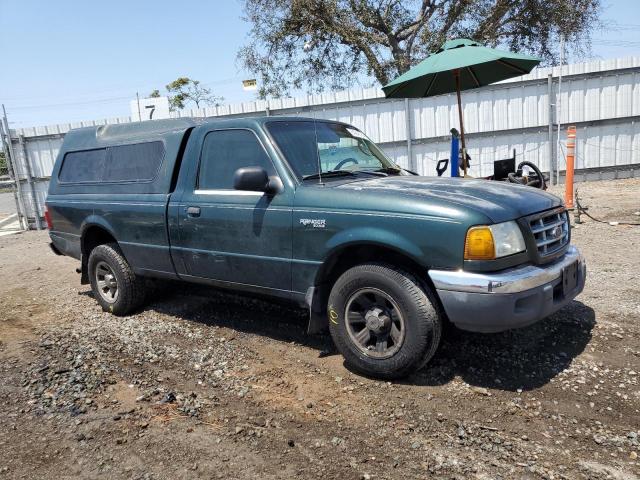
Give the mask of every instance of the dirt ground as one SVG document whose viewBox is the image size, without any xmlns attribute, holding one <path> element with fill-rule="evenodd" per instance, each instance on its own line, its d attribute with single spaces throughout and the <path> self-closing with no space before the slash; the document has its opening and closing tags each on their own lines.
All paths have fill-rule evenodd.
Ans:
<svg viewBox="0 0 640 480">
<path fill-rule="evenodd" d="M 175 285 L 157 297 L 140 313 L 121 319 L 102 312 L 75 272 L 77 261 L 50 253 L 46 232 L 32 232 L 0 238 L 0 478 L 222 478 L 245 479 L 264 478 L 385 479 L 399 478 L 550 479 L 640 479 L 640 281 L 640 227 L 596 223 L 586 218 L 571 234 L 589 262 L 586 291 L 567 308 L 529 328 L 492 335 L 453 332 L 444 342 L 435 359 L 421 371 L 401 382 L 389 383 L 367 379 L 349 372 L 327 338 L 305 335 L 305 311 L 260 300 L 247 299 L 199 287 Z M 612 221 L 640 222 L 640 179 L 578 184 L 581 201 L 593 216 Z"/>
</svg>

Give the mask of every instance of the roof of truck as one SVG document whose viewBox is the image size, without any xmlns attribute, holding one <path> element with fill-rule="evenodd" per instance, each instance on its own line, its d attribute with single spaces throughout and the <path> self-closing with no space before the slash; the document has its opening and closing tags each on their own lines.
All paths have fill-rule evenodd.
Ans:
<svg viewBox="0 0 640 480">
<path fill-rule="evenodd" d="M 65 143 L 69 146 L 69 150 L 99 148 L 105 146 L 143 141 L 153 138 L 159 138 L 175 134 L 181 134 L 193 127 L 210 124 L 232 124 L 236 126 L 243 124 L 261 125 L 268 121 L 276 120 L 293 122 L 314 120 L 313 118 L 281 116 L 261 116 L 259 117 L 208 117 L 202 118 L 184 117 L 180 118 L 95 126 L 76 129 L 71 130 L 65 137 Z M 317 121 L 327 121 L 318 119 Z"/>
</svg>

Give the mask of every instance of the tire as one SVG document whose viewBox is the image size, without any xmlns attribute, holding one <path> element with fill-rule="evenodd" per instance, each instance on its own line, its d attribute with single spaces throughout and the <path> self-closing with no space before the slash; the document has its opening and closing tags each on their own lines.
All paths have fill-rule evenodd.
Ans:
<svg viewBox="0 0 640 480">
<path fill-rule="evenodd" d="M 145 298 L 145 280 L 136 276 L 116 243 L 110 243 L 97 246 L 90 253 L 88 264 L 88 272 L 91 285 L 95 298 L 104 310 L 119 316 L 127 315 L 141 306 Z"/>
<path fill-rule="evenodd" d="M 434 355 L 439 345 L 442 333 L 442 322 L 433 293 L 408 273 L 385 264 L 363 264 L 347 270 L 335 283 L 329 296 L 328 311 L 330 332 L 337 349 L 343 356 L 348 367 L 357 372 L 368 376 L 383 379 L 397 379 L 423 367 Z"/>
</svg>

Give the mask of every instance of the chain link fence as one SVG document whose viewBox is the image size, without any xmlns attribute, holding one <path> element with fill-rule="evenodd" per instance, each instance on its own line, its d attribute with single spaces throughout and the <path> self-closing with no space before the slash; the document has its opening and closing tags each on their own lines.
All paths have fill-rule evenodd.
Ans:
<svg viewBox="0 0 640 480">
<path fill-rule="evenodd" d="M 9 173 L 8 169 L 7 160 L 3 152 L 0 152 L 0 181 L 9 180 Z"/>
</svg>

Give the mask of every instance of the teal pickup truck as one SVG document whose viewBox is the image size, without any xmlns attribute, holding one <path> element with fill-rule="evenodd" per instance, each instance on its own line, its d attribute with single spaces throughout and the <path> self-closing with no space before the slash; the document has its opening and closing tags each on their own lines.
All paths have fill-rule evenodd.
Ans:
<svg viewBox="0 0 640 480">
<path fill-rule="evenodd" d="M 529 325 L 560 309 L 583 290 L 586 272 L 584 258 L 570 243 L 569 215 L 557 197 L 529 187 L 481 180 L 422 177 L 396 166 L 361 130 L 340 122 L 286 117 L 226 119 L 176 119 L 76 129 L 66 135 L 52 174 L 45 210 L 54 252 L 79 259 L 82 284 L 90 283 L 96 299 L 105 310 L 123 316 L 142 306 L 148 279 L 173 279 L 291 300 L 310 310 L 309 333 L 328 331 L 351 369 L 380 378 L 397 378 L 423 366 L 434 354 L 440 342 L 444 321 L 468 331 L 493 332 Z"/>
</svg>

